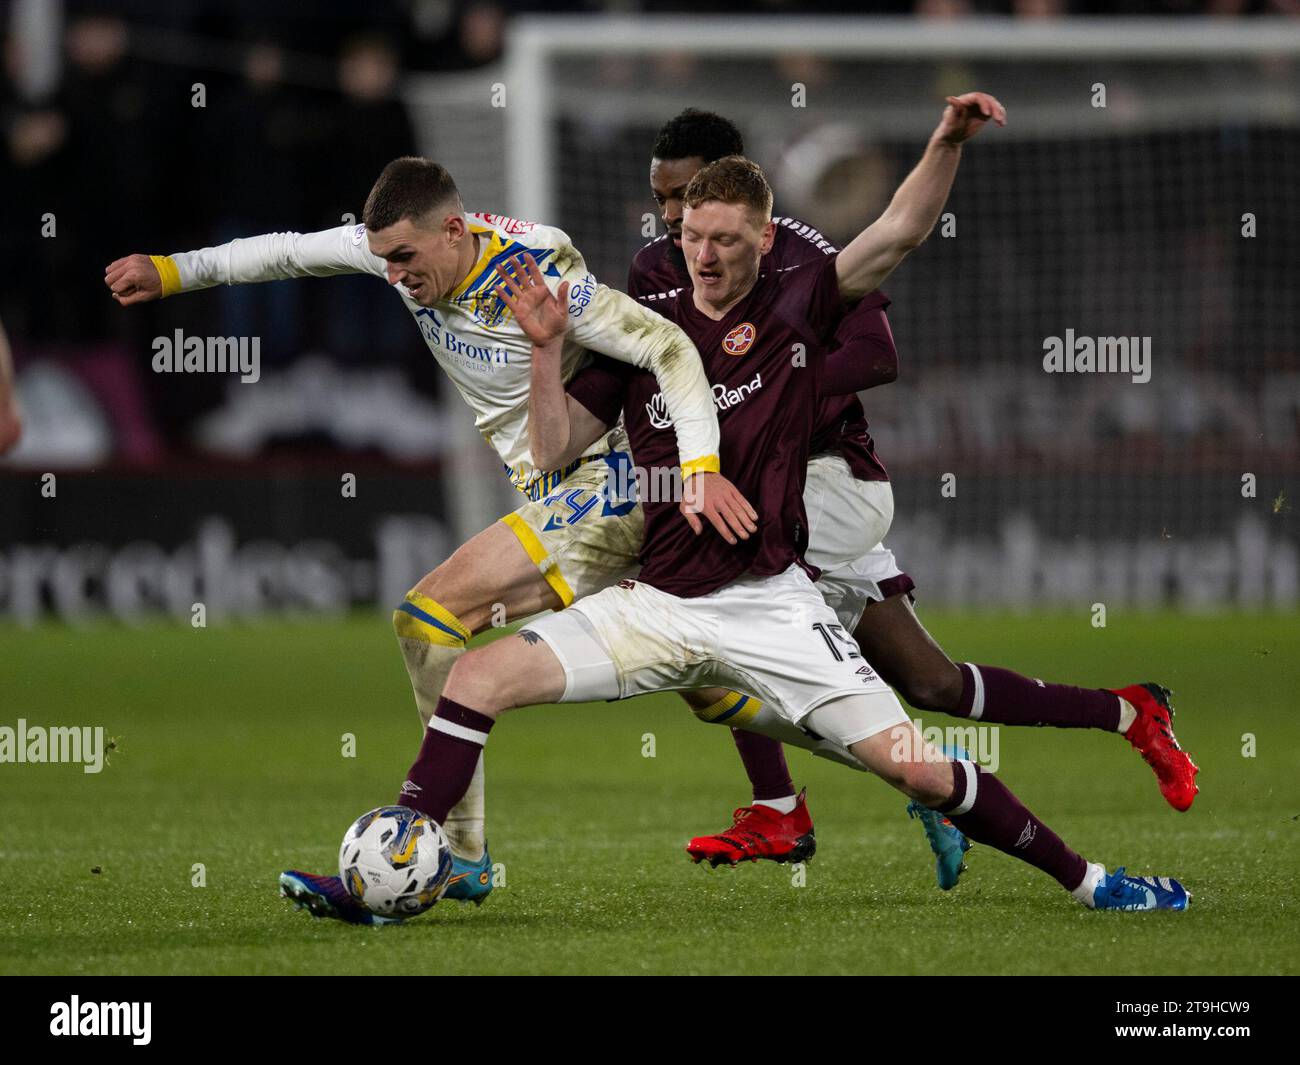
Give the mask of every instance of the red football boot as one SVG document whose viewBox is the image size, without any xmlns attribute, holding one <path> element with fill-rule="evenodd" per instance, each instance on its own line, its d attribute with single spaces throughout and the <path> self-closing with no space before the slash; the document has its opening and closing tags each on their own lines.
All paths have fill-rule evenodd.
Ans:
<svg viewBox="0 0 1300 1065">
<path fill-rule="evenodd" d="M 790 814 L 784 814 L 769 806 L 759 804 L 735 809 L 731 828 L 717 835 L 693 838 L 687 845 L 687 852 L 696 863 L 707 860 L 713 868 L 724 863 L 734 865 L 743 860 L 757 861 L 761 858 L 781 863 L 805 861 L 813 857 L 816 847 L 813 825 L 805 801 L 806 789 L 798 795 L 795 808 Z"/>
<path fill-rule="evenodd" d="M 1187 811 L 1200 789 L 1194 779 L 1199 769 L 1179 744 L 1172 730 L 1173 709 L 1170 703 L 1171 691 L 1152 682 L 1113 690 L 1115 694 L 1128 701 L 1137 710 L 1137 717 L 1124 735 L 1156 773 L 1161 793 L 1176 810 Z"/>
</svg>

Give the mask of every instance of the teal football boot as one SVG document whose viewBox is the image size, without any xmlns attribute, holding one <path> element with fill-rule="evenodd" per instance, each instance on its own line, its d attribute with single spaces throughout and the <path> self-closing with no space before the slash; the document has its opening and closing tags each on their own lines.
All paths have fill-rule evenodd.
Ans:
<svg viewBox="0 0 1300 1065">
<path fill-rule="evenodd" d="M 967 837 L 942 814 L 914 801 L 907 806 L 907 812 L 910 818 L 921 820 L 927 839 L 936 858 L 936 877 L 939 888 L 945 892 L 956 886 L 961 874 L 967 868 L 962 857 L 970 849 L 971 844 Z M 946 744 L 941 748 L 946 758 L 954 760 L 969 760 L 969 753 L 960 746 Z"/>
<path fill-rule="evenodd" d="M 966 836 L 937 811 L 927 808 L 917 801 L 912 801 L 906 809 L 910 818 L 921 820 L 927 839 L 936 858 L 936 876 L 939 888 L 946 891 L 956 886 L 961 874 L 966 868 L 963 857 L 971 845 Z"/>
<path fill-rule="evenodd" d="M 466 860 L 453 852 L 452 873 L 441 899 L 475 903 L 476 907 L 481 905 L 493 889 L 493 868 L 486 844 L 481 858 L 475 861 Z"/>
</svg>

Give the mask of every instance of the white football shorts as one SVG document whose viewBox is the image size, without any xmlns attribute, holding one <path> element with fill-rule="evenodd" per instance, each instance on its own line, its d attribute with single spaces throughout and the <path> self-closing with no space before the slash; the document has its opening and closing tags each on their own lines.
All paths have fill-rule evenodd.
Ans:
<svg viewBox="0 0 1300 1065">
<path fill-rule="evenodd" d="M 627 580 L 583 599 L 566 610 L 529 622 L 524 628 L 545 640 L 566 671 L 565 702 L 623 699 L 648 692 L 721 686 L 761 700 L 766 713 L 776 713 L 795 728 L 816 708 L 846 696 L 888 696 L 855 700 L 861 708 L 833 739 L 844 746 L 909 720 L 896 697 L 869 665 L 803 570 L 796 565 L 776 576 L 743 578 L 706 596 L 679 598 L 640 582 Z"/>
<path fill-rule="evenodd" d="M 863 481 L 855 479 L 846 461 L 838 454 L 826 453 L 810 458 L 803 498 L 809 524 L 809 543 L 805 558 L 823 572 L 816 586 L 847 632 L 853 633 L 867 605 L 901 593 L 910 593 L 915 584 L 898 566 L 892 551 L 882 543 L 892 523 L 894 508 L 892 489 L 888 481 Z"/>
</svg>

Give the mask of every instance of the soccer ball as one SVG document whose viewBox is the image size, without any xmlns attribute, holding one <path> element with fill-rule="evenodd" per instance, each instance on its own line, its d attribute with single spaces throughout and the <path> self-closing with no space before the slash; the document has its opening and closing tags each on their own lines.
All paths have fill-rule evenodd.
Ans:
<svg viewBox="0 0 1300 1065">
<path fill-rule="evenodd" d="M 345 834 L 340 850 L 340 876 L 350 895 L 372 912 L 381 916 L 409 917 L 423 912 L 434 905 L 444 890 L 452 872 L 452 854 L 446 837 L 437 823 L 413 809 L 402 806 L 384 806 L 371 811 L 359 818 Z"/>
</svg>

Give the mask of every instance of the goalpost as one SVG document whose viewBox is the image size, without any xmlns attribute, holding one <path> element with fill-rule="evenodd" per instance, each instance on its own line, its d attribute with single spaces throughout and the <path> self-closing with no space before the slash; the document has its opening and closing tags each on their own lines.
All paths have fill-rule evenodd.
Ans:
<svg viewBox="0 0 1300 1065">
<path fill-rule="evenodd" d="M 1292 607 L 1300 603 L 1299 528 L 1282 494 L 1300 470 L 1300 252 L 1300 26 L 1286 19 L 957 20 L 801 18 L 556 17 L 515 20 L 502 70 L 506 212 L 565 227 L 602 281 L 622 288 L 632 254 L 661 229 L 647 188 L 650 150 L 657 127 L 687 105 L 719 111 L 735 121 L 775 186 L 778 213 L 795 215 L 842 243 L 876 215 L 922 149 L 947 94 L 976 89 L 993 93 L 1008 107 L 1008 127 L 986 130 L 968 147 L 942 225 L 885 285 L 901 363 L 900 381 L 863 397 L 899 502 L 892 540 L 904 568 L 913 567 L 926 602 L 1011 607 L 1092 605 Z M 1150 349 L 1150 375 L 1048 373 L 1043 353 L 1077 337 Z"/>
<path fill-rule="evenodd" d="M 686 19 L 672 16 L 547 17 L 527 16 L 510 23 L 504 81 L 515 90 L 505 110 L 509 201 L 514 212 L 529 218 L 555 217 L 556 143 L 552 124 L 567 111 L 588 109 L 661 123 L 666 116 L 655 105 L 697 91 L 736 101 L 749 112 L 765 103 L 749 97 L 742 87 L 720 85 L 706 74 L 692 83 L 600 85 L 599 96 L 586 76 L 594 64 L 632 62 L 666 56 L 688 56 L 701 61 L 760 62 L 784 55 L 803 54 L 828 59 L 896 66 L 911 62 L 1005 61 L 1030 65 L 1061 62 L 1120 63 L 1294 59 L 1300 55 L 1300 27 L 1287 18 L 1225 20 L 1206 18 L 1160 19 L 1083 18 L 1051 20 L 984 18 L 938 21 L 893 17 L 871 18 L 710 17 Z M 886 126 L 905 114 L 928 113 L 930 101 L 893 101 L 889 103 Z M 829 104 L 837 112 L 867 107 L 878 122 L 877 101 L 840 99 Z M 1232 113 L 1227 101 L 1210 100 L 1205 115 Z M 1295 118 L 1295 96 L 1288 109 L 1280 96 L 1272 103 Z M 1048 118 L 1036 102 L 1034 114 Z"/>
</svg>

